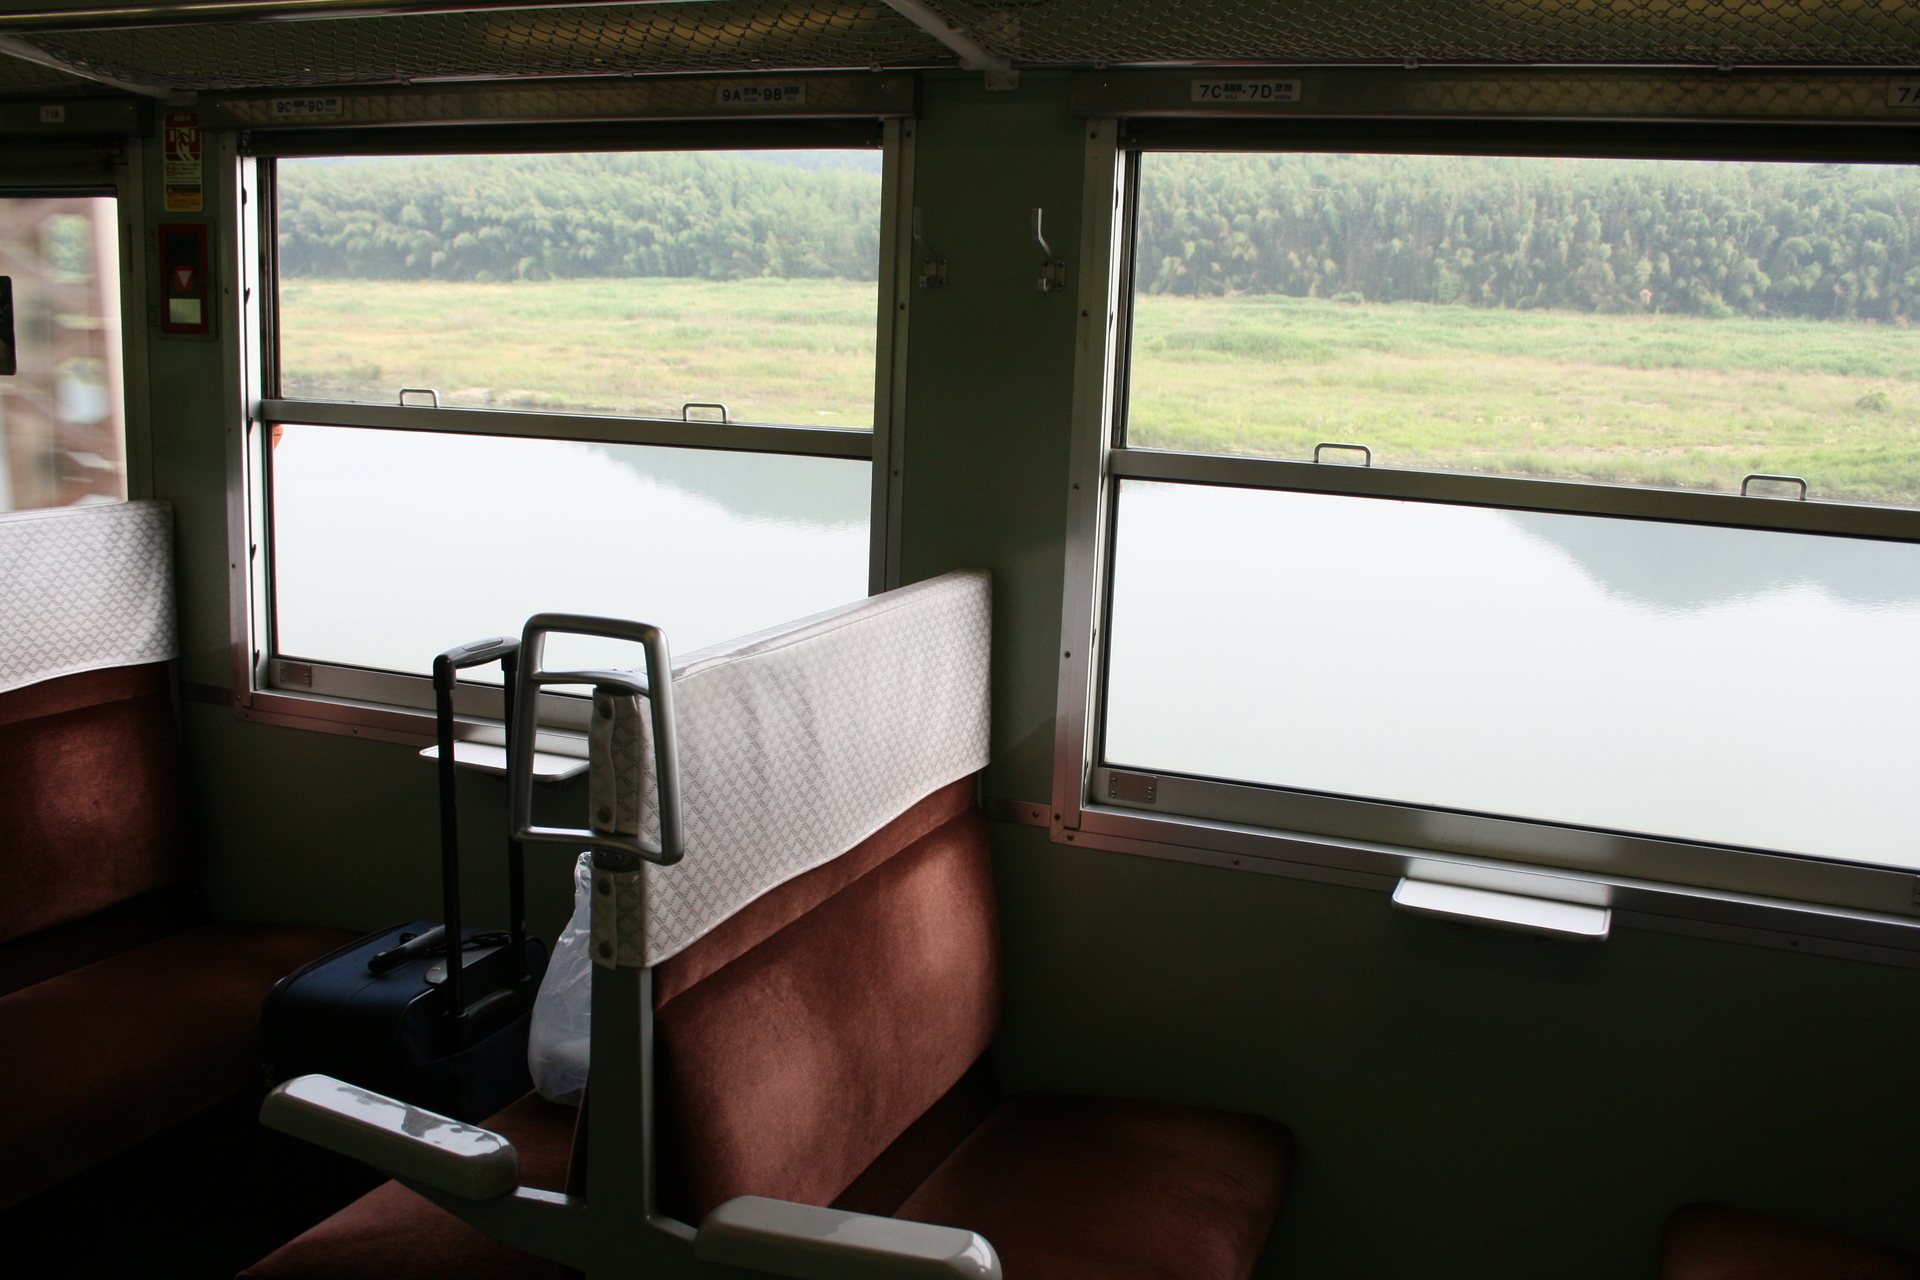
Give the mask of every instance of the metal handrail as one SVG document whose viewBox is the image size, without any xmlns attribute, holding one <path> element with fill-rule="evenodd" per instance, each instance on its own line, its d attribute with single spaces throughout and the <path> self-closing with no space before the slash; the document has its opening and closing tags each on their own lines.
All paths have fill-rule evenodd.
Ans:
<svg viewBox="0 0 1920 1280">
<path fill-rule="evenodd" d="M 640 838 L 584 829 L 535 826 L 531 816 L 536 717 L 526 713 L 515 720 L 509 761 L 510 827 L 513 837 L 521 841 L 585 847 L 596 851 L 595 864 L 613 870 L 630 870 L 641 860 L 671 866 L 682 858 L 684 844 L 670 656 L 666 639 L 661 629 L 645 623 L 570 614 L 535 614 L 523 629 L 514 701 L 520 706 L 531 708 L 541 686 L 592 685 L 596 701 L 602 693 L 647 697 L 650 712 L 660 833 L 657 845 Z M 550 671 L 543 667 L 545 639 L 552 634 L 585 635 L 640 643 L 645 651 L 645 674 L 602 670 Z M 628 855 L 626 859 L 601 859 L 600 853 Z"/>
</svg>

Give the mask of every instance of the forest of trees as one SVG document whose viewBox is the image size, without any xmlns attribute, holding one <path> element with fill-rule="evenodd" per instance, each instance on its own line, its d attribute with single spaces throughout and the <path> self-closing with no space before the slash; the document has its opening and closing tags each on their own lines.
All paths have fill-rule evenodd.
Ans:
<svg viewBox="0 0 1920 1280">
<path fill-rule="evenodd" d="M 1905 323 L 1920 300 L 1920 172 L 1908 166 L 1824 165 L 1309 155 L 1144 155 L 1138 256 L 1140 289 L 1198 296 L 1247 293 L 1515 308 L 1864 319 Z"/>
<path fill-rule="evenodd" d="M 620 153 L 587 155 L 491 156 L 356 162 L 284 161 L 279 168 L 279 232 L 281 273 L 332 278 L 487 280 L 652 276 L 728 279 L 765 276 L 874 280 L 878 262 L 879 175 L 861 169 L 813 167 L 726 154 Z"/>
<path fill-rule="evenodd" d="M 1140 289 L 1182 295 L 1282 294 L 1348 300 L 1592 311 L 1867 319 L 1905 324 L 1920 303 L 1920 171 L 1912 167 L 1327 155 L 1149 154 L 1143 157 L 1138 245 Z M 279 243 L 283 273 L 337 278 L 502 280 L 640 275 L 732 279 L 761 276 L 874 279 L 878 260 L 879 175 L 868 168 L 839 168 L 743 155 L 642 153 L 282 163 Z"/>
</svg>

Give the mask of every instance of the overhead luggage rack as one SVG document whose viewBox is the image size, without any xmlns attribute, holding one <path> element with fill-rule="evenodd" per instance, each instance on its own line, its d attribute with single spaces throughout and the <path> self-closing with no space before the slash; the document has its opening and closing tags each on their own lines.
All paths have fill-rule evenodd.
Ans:
<svg viewBox="0 0 1920 1280">
<path fill-rule="evenodd" d="M 31 42 L 82 71 L 133 81 L 157 81 L 202 91 L 270 87 L 416 82 L 463 78 L 539 78 L 709 72 L 748 74 L 802 70 L 841 70 L 951 65 L 946 49 L 883 4 L 846 2 L 802 6 L 781 0 L 718 0 L 714 2 L 449 13 L 32 33 Z"/>
<path fill-rule="evenodd" d="M 286 22 L 313 10 L 312 4 L 230 3 L 198 7 L 57 2 L 0 15 L 0 32 L 20 37 L 79 75 L 195 91 L 473 79 L 954 67 L 955 51 L 890 4 L 846 0 L 820 5 L 758 0 L 430 12 L 437 0 L 398 5 L 424 11 L 360 17 L 331 5 L 328 17 Z M 1818 0 L 1772 0 L 1751 6 L 1711 0 L 1640 7 L 1630 15 L 1565 0 L 1532 0 L 1467 8 L 1384 0 L 1320 9 L 1225 0 L 1169 8 L 1134 1 L 1118 6 L 1074 0 L 1016 4 L 945 0 L 913 9 L 924 21 L 949 23 L 965 47 L 1012 68 L 1209 67 L 1235 64 L 1399 67 L 1680 66 L 1702 68 L 1910 67 L 1920 61 L 1920 10 L 1909 0 L 1844 5 Z M 0 70 L 0 88 L 69 84 L 56 69 Z"/>
</svg>

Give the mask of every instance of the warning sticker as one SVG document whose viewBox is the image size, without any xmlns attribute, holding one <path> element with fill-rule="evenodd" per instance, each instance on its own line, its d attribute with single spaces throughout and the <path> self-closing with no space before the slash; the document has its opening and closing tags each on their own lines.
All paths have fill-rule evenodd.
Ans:
<svg viewBox="0 0 1920 1280">
<path fill-rule="evenodd" d="M 202 158 L 202 142 L 198 113 L 169 113 L 165 118 L 165 159 L 170 162 L 199 162 Z"/>
<path fill-rule="evenodd" d="M 204 206 L 202 136 L 197 113 L 168 113 L 164 122 L 164 208 L 170 212 L 201 212 Z"/>
</svg>

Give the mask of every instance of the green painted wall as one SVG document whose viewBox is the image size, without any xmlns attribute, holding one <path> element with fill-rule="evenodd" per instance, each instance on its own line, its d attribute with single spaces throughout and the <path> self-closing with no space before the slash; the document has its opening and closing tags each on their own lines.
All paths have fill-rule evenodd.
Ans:
<svg viewBox="0 0 1920 1280">
<path fill-rule="evenodd" d="M 1672 1207 L 1698 1197 L 1780 1212 L 1920 1250 L 1920 1115 L 1908 1103 L 1908 1078 L 1920 1056 L 1920 973 L 1626 930 L 1600 946 L 1555 943 L 1401 916 L 1373 892 L 1051 845 L 1038 828 L 994 828 L 1011 994 L 999 1061 L 1010 1085 L 1161 1098 L 1265 1113 L 1290 1123 L 1298 1140 L 1297 1181 L 1260 1275 L 1339 1279 L 1653 1277 L 1660 1222 Z M 928 78 L 918 130 L 917 198 L 927 235 L 950 262 L 950 286 L 913 298 L 902 559 L 909 580 L 967 564 L 992 568 L 996 584 L 994 795 L 1039 800 L 1048 796 L 1074 328 L 1074 294 L 1040 295 L 1027 210 L 1042 205 L 1056 250 L 1075 261 L 1082 165 L 1082 126 L 1065 112 L 1065 78 L 1030 75 L 1019 92 L 993 93 L 961 75 Z M 431 769 L 404 747 L 239 722 L 221 708 L 190 704 L 185 713 L 213 892 L 227 915 L 369 926 L 436 912 Z M 178 508 L 186 680 L 219 685 L 227 678 L 224 430 L 216 346 L 154 340 L 155 490 Z M 551 931 L 566 908 L 564 860 L 542 854 L 535 862 L 536 922 Z M 468 831 L 498 828 L 502 802 L 496 782 L 463 781 Z M 469 838 L 475 907 L 499 901 L 488 839 Z M 578 794 L 549 796 L 557 817 Z"/>
</svg>

